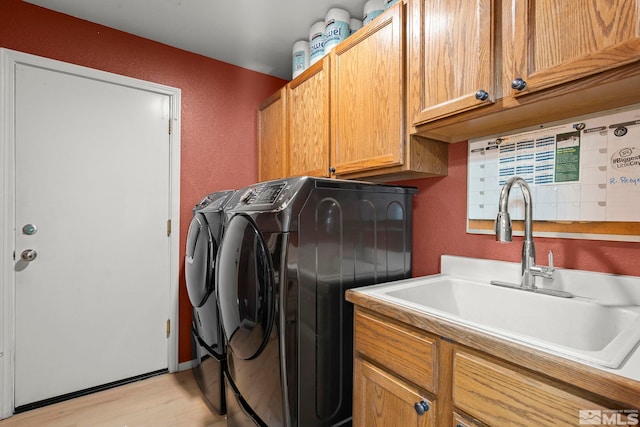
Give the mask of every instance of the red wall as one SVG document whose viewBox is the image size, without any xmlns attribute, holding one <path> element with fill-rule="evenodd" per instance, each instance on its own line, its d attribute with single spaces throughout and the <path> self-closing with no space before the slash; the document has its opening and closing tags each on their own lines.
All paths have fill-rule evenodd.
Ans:
<svg viewBox="0 0 640 427">
<path fill-rule="evenodd" d="M 16 0 L 0 0 L 0 47 L 11 49 L 179 88 L 182 96 L 181 129 L 181 145 L 180 298 L 179 361 L 191 360 L 190 334 L 191 310 L 184 283 L 184 254 L 185 240 L 193 205 L 206 193 L 216 190 L 241 187 L 257 181 L 257 132 L 256 111 L 259 103 L 287 82 L 280 79 L 251 71 L 102 26 Z"/>
<path fill-rule="evenodd" d="M 203 194 L 215 190 L 241 187 L 257 180 L 256 111 L 258 103 L 284 84 L 282 80 L 250 71 L 48 10 L 16 0 L 1 0 L 0 5 L 0 46 L 180 88 L 182 92 L 181 201 L 181 224 L 180 329 L 179 360 L 183 362 L 191 359 L 189 331 L 190 308 L 184 285 L 184 242 L 193 206 Z M 497 244 L 493 236 L 466 234 L 467 142 L 449 145 L 449 176 L 402 182 L 419 187 L 419 194 L 415 198 L 413 271 L 416 276 L 439 273 L 441 254 L 447 254 L 520 262 L 521 238 L 516 237 L 511 245 Z M 538 238 L 535 245 L 542 261 L 548 250 L 554 251 L 556 266 L 561 267 L 640 276 L 640 243 Z"/>
<path fill-rule="evenodd" d="M 445 254 L 517 262 L 521 260 L 522 237 L 514 237 L 513 242 L 509 244 L 500 244 L 495 241 L 495 236 L 466 234 L 467 147 L 467 141 L 449 145 L 449 172 L 446 177 L 407 181 L 401 184 L 418 186 L 419 191 L 414 200 L 413 273 L 418 276 L 440 272 L 440 255 Z M 539 264 L 546 264 L 546 255 L 550 249 L 554 254 L 554 263 L 556 267 L 640 276 L 640 243 L 548 238 L 535 238 L 536 250 Z"/>
</svg>

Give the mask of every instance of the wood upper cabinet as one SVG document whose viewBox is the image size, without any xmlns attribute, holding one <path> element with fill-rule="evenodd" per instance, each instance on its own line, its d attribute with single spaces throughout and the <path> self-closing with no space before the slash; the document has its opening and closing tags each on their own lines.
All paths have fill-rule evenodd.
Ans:
<svg viewBox="0 0 640 427">
<path fill-rule="evenodd" d="M 330 133 L 329 101 L 330 95 L 329 56 L 325 56 L 322 60 L 315 63 L 301 75 L 287 85 L 289 134 L 289 176 L 299 176 L 306 175 L 322 177 L 329 177 Z"/>
<path fill-rule="evenodd" d="M 287 167 L 287 113 L 286 90 L 282 88 L 267 99 L 259 106 L 258 115 L 258 144 L 259 148 L 258 171 L 258 177 L 259 181 L 263 181 L 282 178 L 287 176 L 288 172 Z"/>
<path fill-rule="evenodd" d="M 399 2 L 339 44 L 327 55 L 286 85 L 288 148 L 288 176 L 309 175 L 313 176 L 386 181 L 446 175 L 448 164 L 448 144 L 439 141 L 409 134 L 406 115 L 405 3 Z"/>
<path fill-rule="evenodd" d="M 460 0 L 408 0 L 409 7 L 407 31 L 408 48 L 409 114 L 412 134 L 452 143 L 462 140 L 516 131 L 523 128 L 634 104 L 640 101 L 640 0 L 474 0 L 467 2 Z M 476 90 L 485 89 L 489 94 L 485 101 L 474 99 Z"/>
<path fill-rule="evenodd" d="M 464 111 L 492 104 L 496 97 L 495 86 L 494 30 L 495 14 L 492 0 L 447 0 L 443 1 L 421 0 L 409 0 L 408 25 L 408 73 L 409 83 L 408 90 L 410 118 L 412 124 L 424 123 Z"/>
<path fill-rule="evenodd" d="M 404 117 L 404 75 L 403 71 L 404 57 L 403 40 L 404 36 L 403 9 L 401 3 L 370 23 L 335 47 L 332 67 L 331 114 L 332 142 L 333 147 L 331 165 L 337 175 L 343 175 L 355 172 L 400 165 L 405 161 L 404 144 L 405 140 Z"/>
<path fill-rule="evenodd" d="M 519 79 L 526 83 L 521 90 L 516 89 L 517 84 L 514 84 L 513 94 L 518 96 L 572 81 L 636 61 L 640 60 L 640 0 L 577 1 L 573 0 L 510 0 L 514 14 L 513 19 L 514 51 L 512 80 Z"/>
</svg>

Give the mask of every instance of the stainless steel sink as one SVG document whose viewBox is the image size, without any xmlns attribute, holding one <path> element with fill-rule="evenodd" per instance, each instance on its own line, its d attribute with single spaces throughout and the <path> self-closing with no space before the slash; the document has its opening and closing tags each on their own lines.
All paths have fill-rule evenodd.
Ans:
<svg viewBox="0 0 640 427">
<path fill-rule="evenodd" d="M 513 289 L 498 287 L 488 284 L 445 275 L 437 275 L 403 281 L 361 289 L 363 293 L 458 323 L 490 334 L 499 336 L 573 359 L 609 368 L 617 368 L 640 340 L 640 306 L 616 307 L 602 305 L 595 301 L 583 298 L 564 299 Z"/>
</svg>

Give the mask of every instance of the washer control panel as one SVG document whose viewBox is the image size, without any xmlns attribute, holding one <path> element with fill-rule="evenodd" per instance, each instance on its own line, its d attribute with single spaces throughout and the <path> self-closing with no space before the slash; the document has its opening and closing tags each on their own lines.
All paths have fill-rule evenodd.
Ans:
<svg viewBox="0 0 640 427">
<path fill-rule="evenodd" d="M 281 194 L 287 185 L 286 182 L 276 184 L 259 186 L 249 188 L 241 197 L 240 202 L 245 205 L 273 205 Z"/>
</svg>

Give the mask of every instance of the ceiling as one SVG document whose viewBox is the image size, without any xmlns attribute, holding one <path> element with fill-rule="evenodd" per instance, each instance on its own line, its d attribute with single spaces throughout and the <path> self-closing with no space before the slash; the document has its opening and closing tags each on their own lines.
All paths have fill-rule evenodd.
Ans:
<svg viewBox="0 0 640 427">
<path fill-rule="evenodd" d="M 30 3 L 175 47 L 266 74 L 290 80 L 292 72 L 292 46 L 295 41 L 308 38 L 311 24 L 323 19 L 328 9 L 338 7 L 348 10 L 353 18 L 362 19 L 365 0 L 236 0 L 229 1 L 197 0 L 24 0 Z"/>
</svg>

